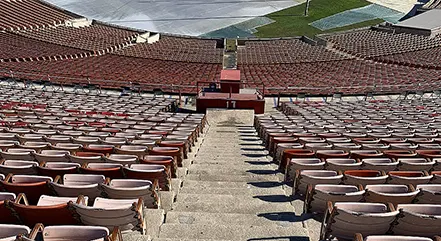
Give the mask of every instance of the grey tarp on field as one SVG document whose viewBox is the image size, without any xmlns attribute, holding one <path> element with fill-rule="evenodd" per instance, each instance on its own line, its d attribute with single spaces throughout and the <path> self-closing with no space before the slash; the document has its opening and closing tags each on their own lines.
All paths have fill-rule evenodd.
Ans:
<svg viewBox="0 0 441 241">
<path fill-rule="evenodd" d="M 299 4 L 293 0 L 46 0 L 49 2 L 60 7 L 89 18 L 120 25 L 130 27 L 152 31 L 196 36 L 203 34 L 261 16 Z"/>
</svg>

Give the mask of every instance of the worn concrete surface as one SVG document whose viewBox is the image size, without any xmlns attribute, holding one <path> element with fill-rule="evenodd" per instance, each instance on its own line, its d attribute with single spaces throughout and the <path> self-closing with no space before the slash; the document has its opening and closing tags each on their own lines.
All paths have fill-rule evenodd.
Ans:
<svg viewBox="0 0 441 241">
<path fill-rule="evenodd" d="M 292 240 L 305 241 L 310 239 L 302 216 L 301 209 L 293 207 L 292 199 L 289 194 L 291 189 L 281 182 L 283 175 L 276 171 L 277 166 L 271 163 L 269 158 L 251 124 L 253 114 L 249 112 L 217 112 L 214 119 L 209 119 L 210 127 L 197 154 L 188 169 L 188 174 L 183 179 L 183 186 L 180 190 L 171 210 L 166 213 L 165 223 L 161 226 L 160 237 L 152 240 L 157 241 L 198 240 Z M 302 206 L 301 202 L 294 205 Z"/>
</svg>

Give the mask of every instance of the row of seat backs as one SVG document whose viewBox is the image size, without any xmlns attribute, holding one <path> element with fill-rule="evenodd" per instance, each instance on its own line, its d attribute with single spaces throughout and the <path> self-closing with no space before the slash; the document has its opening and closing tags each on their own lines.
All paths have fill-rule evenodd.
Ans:
<svg viewBox="0 0 441 241">
<path fill-rule="evenodd" d="M 24 193 L 27 195 L 27 199 L 32 204 L 36 204 L 42 195 L 54 195 L 62 197 L 70 197 L 75 196 L 79 193 L 86 195 L 93 200 L 98 197 L 106 197 L 119 199 L 123 199 L 143 197 L 146 206 L 152 208 L 156 208 L 160 206 L 160 201 L 158 191 L 160 190 L 157 178 L 153 181 L 138 179 L 114 179 L 106 178 L 102 175 L 86 174 L 66 174 L 62 179 L 59 175 L 53 182 L 51 177 L 22 175 L 13 175 L 9 174 L 5 180 L 1 182 L 2 187 L 5 191 L 17 194 Z"/>
<path fill-rule="evenodd" d="M 360 233 L 365 236 L 372 235 L 382 235 L 386 234 L 407 235 L 426 237 L 432 237 L 440 234 L 441 226 L 441 205 L 427 204 L 399 204 L 396 209 L 393 204 L 371 203 L 347 202 L 337 202 L 334 204 L 329 202 L 323 221 L 321 233 L 321 240 L 328 240 L 331 236 L 346 239 L 352 239 L 356 233 Z"/>
<path fill-rule="evenodd" d="M 308 185 L 307 191 L 304 202 L 304 212 L 323 213 L 326 209 L 327 202 L 361 202 L 384 203 L 392 203 L 393 205 L 414 203 L 427 204 L 441 204 L 441 184 L 430 184 L 418 185 L 416 188 L 412 185 L 381 184 L 373 185 L 367 185 L 365 189 L 362 185 L 344 185 L 322 184 L 315 185 L 317 186 Z"/>
<path fill-rule="evenodd" d="M 77 197 L 57 197 L 42 195 L 36 205 L 30 205 L 25 194 L 20 193 L 15 200 L 10 200 L 12 197 L 4 201 L 0 208 L 2 223 L 17 224 L 22 224 L 28 226 L 33 226 L 40 222 L 46 225 L 81 225 L 103 226 L 108 228 L 119 227 L 122 231 L 129 230 L 140 230 L 144 235 L 146 229 L 145 222 L 143 198 L 129 199 L 116 199 L 96 198 L 92 206 L 87 206 L 87 202 L 89 198 L 81 195 Z"/>
<path fill-rule="evenodd" d="M 110 233 L 108 228 L 99 226 L 87 226 L 73 225 L 51 226 L 46 227 L 42 224 L 38 223 L 31 230 L 28 226 L 11 224 L 0 224 L 0 240 L 9 241 L 34 241 L 38 240 L 47 241 L 63 240 L 82 241 L 123 241 L 122 236 L 118 227 L 113 228 L 112 233 Z"/>
</svg>

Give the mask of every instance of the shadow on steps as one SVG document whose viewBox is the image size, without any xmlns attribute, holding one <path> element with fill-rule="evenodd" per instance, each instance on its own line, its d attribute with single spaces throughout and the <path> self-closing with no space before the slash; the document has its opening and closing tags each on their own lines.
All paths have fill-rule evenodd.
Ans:
<svg viewBox="0 0 441 241">
<path fill-rule="evenodd" d="M 247 239 L 247 241 L 261 241 L 270 240 L 268 241 L 274 240 L 281 241 L 279 240 L 294 241 L 310 241 L 309 237 L 299 236 L 292 236 L 290 237 L 285 236 L 281 237 L 277 237 L 259 238 L 255 238 Z"/>
<path fill-rule="evenodd" d="M 299 216 L 292 212 L 274 212 L 270 213 L 265 213 L 257 214 L 258 217 L 262 217 L 272 221 L 291 222 L 301 222 L 306 220 L 310 218 L 311 215 L 305 214 L 303 214 Z"/>
<path fill-rule="evenodd" d="M 262 188 L 269 188 L 281 186 L 284 184 L 279 182 L 273 181 L 264 181 L 262 182 L 248 182 L 247 184 L 257 187 Z"/>
<path fill-rule="evenodd" d="M 292 201 L 292 198 L 288 196 L 284 195 L 256 195 L 258 196 L 253 196 L 253 198 L 256 198 L 266 202 L 279 203 L 284 203 Z"/>
<path fill-rule="evenodd" d="M 277 170 L 247 170 L 246 172 L 254 174 L 263 175 L 273 175 L 279 173 L 279 171 Z"/>
</svg>

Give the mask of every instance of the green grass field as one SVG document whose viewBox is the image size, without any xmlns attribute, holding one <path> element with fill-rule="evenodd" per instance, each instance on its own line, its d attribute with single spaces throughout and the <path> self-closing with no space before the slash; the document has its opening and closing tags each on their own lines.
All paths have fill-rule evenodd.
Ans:
<svg viewBox="0 0 441 241">
<path fill-rule="evenodd" d="M 341 31 L 356 28 L 374 25 L 384 21 L 380 19 L 377 19 L 339 28 L 331 29 L 326 31 L 322 31 L 309 25 L 308 24 L 317 20 L 351 9 L 362 7 L 371 4 L 367 1 L 363 0 L 310 0 L 309 14 L 306 18 L 304 15 L 305 7 L 306 2 L 300 5 L 267 15 L 270 18 L 277 22 L 257 28 L 258 32 L 254 34 L 259 37 L 301 36 L 304 35 L 311 37 L 318 34 L 337 31 Z"/>
</svg>

